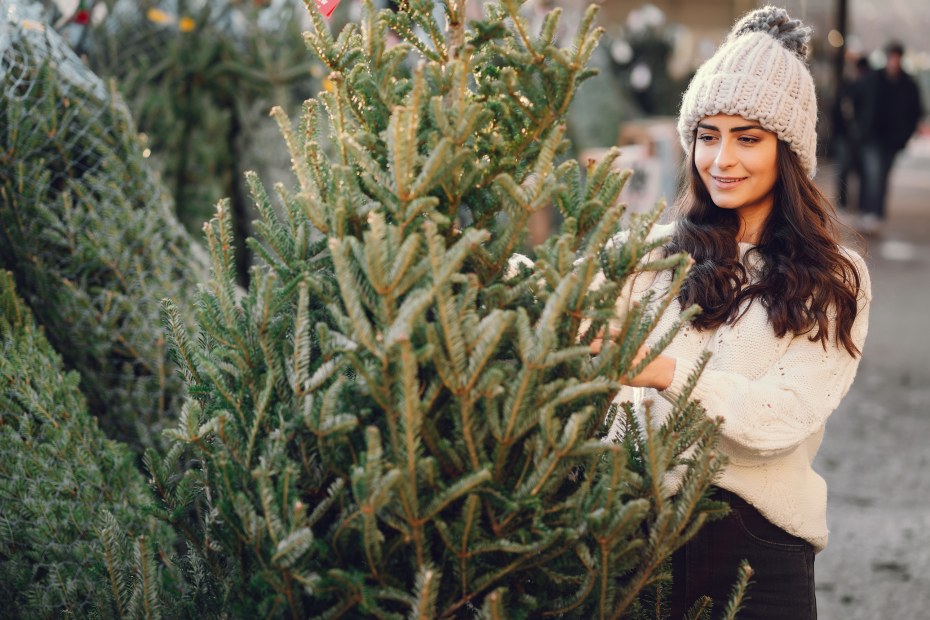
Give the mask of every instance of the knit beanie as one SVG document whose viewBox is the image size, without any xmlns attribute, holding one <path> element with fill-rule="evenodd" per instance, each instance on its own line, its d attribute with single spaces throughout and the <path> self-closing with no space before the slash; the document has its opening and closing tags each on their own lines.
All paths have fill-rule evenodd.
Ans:
<svg viewBox="0 0 930 620">
<path fill-rule="evenodd" d="M 813 80 L 806 63 L 807 45 L 812 31 L 797 20 L 792 20 L 784 9 L 768 6 L 747 14 L 737 22 L 720 48 L 699 68 L 683 97 L 677 127 L 681 143 L 686 153 L 690 153 L 696 127 L 700 119 L 717 114 L 737 115 L 756 121 L 783 141 L 797 154 L 803 167 L 812 179 L 816 172 L 816 134 L 817 106 Z"/>
</svg>

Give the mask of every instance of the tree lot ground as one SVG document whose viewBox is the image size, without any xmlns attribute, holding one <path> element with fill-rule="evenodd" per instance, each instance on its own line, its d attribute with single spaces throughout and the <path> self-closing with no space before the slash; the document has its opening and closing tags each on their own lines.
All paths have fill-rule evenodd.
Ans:
<svg viewBox="0 0 930 620">
<path fill-rule="evenodd" d="M 874 291 L 868 340 L 858 377 L 839 410 L 832 416 L 815 466 L 826 479 L 830 490 L 828 521 L 831 531 L 830 545 L 816 560 L 817 590 L 820 617 L 825 620 L 871 620 L 877 618 L 930 618 L 930 476 L 930 450 L 926 447 L 930 432 L 930 331 L 926 325 L 930 296 L 930 175 L 930 135 L 912 141 L 892 174 L 888 225 L 883 238 L 869 242 L 868 256 Z M 824 165 L 817 179 L 832 193 L 835 167 Z"/>
</svg>

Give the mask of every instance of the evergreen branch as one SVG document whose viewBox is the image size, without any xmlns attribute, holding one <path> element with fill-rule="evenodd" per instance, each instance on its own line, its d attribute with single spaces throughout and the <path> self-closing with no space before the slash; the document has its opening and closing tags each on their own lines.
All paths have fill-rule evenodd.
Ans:
<svg viewBox="0 0 930 620">
<path fill-rule="evenodd" d="M 416 599 L 408 615 L 408 620 L 428 620 L 436 617 L 436 603 L 440 588 L 441 574 L 434 566 L 428 564 L 419 568 L 416 578 L 414 595 Z"/>
<path fill-rule="evenodd" d="M 188 383 L 203 383 L 197 370 L 186 326 L 173 300 L 166 298 L 161 300 L 163 322 L 173 345 L 174 360 L 185 374 Z"/>
<path fill-rule="evenodd" d="M 583 201 L 590 201 L 600 194 L 604 189 L 609 178 L 623 177 L 628 178 L 632 175 L 632 171 L 624 170 L 619 172 L 615 170 L 613 165 L 616 160 L 621 154 L 621 149 L 612 146 L 603 157 L 596 164 L 593 169 L 589 166 Z"/>
<path fill-rule="evenodd" d="M 521 0 L 502 0 L 501 4 L 505 8 L 512 23 L 525 50 L 532 54 L 532 59 L 534 64 L 538 64 L 544 62 L 544 57 L 538 53 L 529 38 L 528 33 L 528 24 L 520 12 Z"/>
<path fill-rule="evenodd" d="M 405 239 L 396 253 L 388 275 L 387 287 L 381 294 L 391 294 L 395 297 L 399 297 L 407 292 L 416 279 L 411 277 L 419 274 L 410 272 L 414 262 L 419 256 L 420 244 L 423 238 L 417 234 L 412 234 Z M 425 262 L 421 266 L 421 271 L 427 267 Z"/>
<path fill-rule="evenodd" d="M 336 238 L 330 238 L 329 246 L 342 299 L 352 325 L 354 333 L 364 347 L 377 356 L 381 357 L 380 348 L 376 343 L 374 330 L 358 300 L 357 292 L 359 289 L 359 285 L 349 266 L 349 259 L 347 253 L 347 242 Z"/>
<path fill-rule="evenodd" d="M 427 521 L 432 520 L 450 504 L 457 500 L 461 497 L 472 493 L 479 487 L 491 479 L 490 472 L 485 468 L 458 479 L 455 483 L 444 490 L 438 495 L 433 500 L 425 510 L 424 509 L 422 520 Z"/>
<path fill-rule="evenodd" d="M 134 572 L 137 580 L 133 597 L 136 601 L 134 606 L 130 601 L 129 609 L 136 608 L 136 614 L 147 620 L 157 620 L 161 618 L 161 609 L 156 574 L 157 570 L 155 566 L 153 552 L 145 536 L 141 536 L 136 539 L 135 550 Z"/>
<path fill-rule="evenodd" d="M 362 40 L 366 57 L 372 62 L 373 66 L 376 71 L 381 68 L 382 58 L 385 51 L 384 27 L 384 22 L 380 20 L 371 0 L 365 0 L 362 4 L 362 14 L 360 22 Z"/>
<path fill-rule="evenodd" d="M 440 203 L 439 198 L 434 196 L 424 196 L 415 198 L 408 203 L 405 210 L 401 213 L 402 219 L 400 222 L 402 229 L 406 229 L 410 224 L 415 222 L 419 217 L 424 216 L 428 217 L 437 223 L 442 223 L 447 224 L 439 213 L 436 212 L 436 208 Z M 443 165 L 453 165 L 448 161 Z"/>
<path fill-rule="evenodd" d="M 746 593 L 749 587 L 754 571 L 746 560 L 742 560 L 738 568 L 737 580 L 733 587 L 722 617 L 723 620 L 735 620 L 741 608 L 742 603 L 746 597 Z"/>
<path fill-rule="evenodd" d="M 439 182 L 443 175 L 448 174 L 448 170 L 457 168 L 457 166 L 450 166 L 449 156 L 452 146 L 451 141 L 444 136 L 433 149 L 428 159 L 424 162 L 418 175 L 409 191 L 408 200 L 420 197 L 427 193 L 430 188 Z M 412 218 L 409 211 L 404 219 L 409 222 Z M 406 199 L 402 192 L 398 192 L 402 201 Z"/>
<path fill-rule="evenodd" d="M 410 294 L 404 301 L 393 322 L 389 327 L 384 339 L 385 347 L 390 347 L 398 343 L 409 342 L 414 329 L 414 323 L 423 313 L 433 300 L 433 291 L 420 289 Z"/>
<path fill-rule="evenodd" d="M 247 468 L 251 466 L 251 461 L 254 448 L 261 428 L 264 423 L 265 417 L 274 391 L 275 373 L 269 370 L 266 376 L 265 386 L 259 396 L 248 439 L 248 442 L 244 459 L 244 464 Z"/>
<path fill-rule="evenodd" d="M 345 492 L 345 479 L 340 477 L 334 480 L 331 485 L 327 488 L 325 497 L 318 501 L 312 512 L 307 519 L 307 526 L 311 528 L 319 522 L 327 511 L 334 505 L 336 501 Z"/>
<path fill-rule="evenodd" d="M 418 68 L 414 74 L 413 87 L 404 106 L 395 107 L 389 120 L 387 132 L 387 146 L 389 154 L 388 164 L 393 173 L 393 189 L 401 203 L 406 203 L 416 196 L 410 192 L 410 184 L 414 179 L 414 169 L 419 160 L 417 138 L 420 121 L 421 100 L 424 94 L 425 82 L 422 68 Z"/>
<path fill-rule="evenodd" d="M 505 608 L 503 606 L 504 594 L 506 593 L 506 589 L 502 587 L 491 592 L 485 597 L 480 616 L 481 620 L 506 620 L 507 616 Z"/>
<path fill-rule="evenodd" d="M 393 296 L 386 295 L 388 277 L 386 271 L 390 267 L 392 248 L 395 235 L 390 235 L 385 219 L 384 214 L 378 211 L 372 211 L 367 217 L 368 229 L 364 232 L 363 245 L 352 243 L 352 249 L 357 261 L 365 265 L 364 275 L 371 289 L 380 297 L 380 312 L 388 322 L 394 320 L 394 301 Z M 368 308 L 375 309 L 371 304 Z"/>
<path fill-rule="evenodd" d="M 443 35 L 441 29 L 435 19 L 433 13 L 433 0 L 406 0 L 410 5 L 411 13 L 414 19 L 429 37 L 437 54 L 437 60 L 441 63 L 445 64 L 450 60 L 449 53 L 446 44 L 446 39 Z"/>
<path fill-rule="evenodd" d="M 556 323 L 563 315 L 565 307 L 573 290 L 579 282 L 576 274 L 570 273 L 561 279 L 556 289 L 548 299 L 534 330 L 535 334 L 532 350 L 528 351 L 521 350 L 521 356 L 528 365 L 541 366 L 555 344 Z"/>
<path fill-rule="evenodd" d="M 441 63 L 445 61 L 437 51 L 429 47 L 419 36 L 414 27 L 414 23 L 407 11 L 404 11 L 390 12 L 382 13 L 383 19 L 387 20 L 392 30 L 404 41 L 411 46 L 419 51 L 426 60 Z"/>
<path fill-rule="evenodd" d="M 479 378 L 484 374 L 487 365 L 496 351 L 501 340 L 515 318 L 515 313 L 496 309 L 483 318 L 473 333 L 477 335 L 477 339 L 471 346 L 472 351 L 468 359 L 468 371 L 469 375 L 462 390 L 462 395 L 470 393 L 474 388 Z"/>
<path fill-rule="evenodd" d="M 217 205 L 214 217 L 210 222 L 204 225 L 204 230 L 212 260 L 213 270 L 213 278 L 210 284 L 217 297 L 220 309 L 228 327 L 233 327 L 236 323 L 236 291 L 235 276 L 236 272 L 234 252 L 235 244 L 232 228 L 232 220 L 230 216 L 230 204 L 228 198 L 220 201 Z"/>
<path fill-rule="evenodd" d="M 271 562 L 283 569 L 290 569 L 310 548 L 314 540 L 312 529 L 304 527 L 293 531 L 287 536 L 277 543 L 274 554 L 271 559 Z"/>
<path fill-rule="evenodd" d="M 370 189 L 377 192 L 384 206 L 398 208 L 400 201 L 398 194 L 396 174 L 393 180 L 383 170 L 380 163 L 373 157 L 370 150 L 362 145 L 351 135 L 344 135 L 343 139 L 348 150 L 352 155 L 354 160 L 371 179 Z"/>
<path fill-rule="evenodd" d="M 417 363 L 409 340 L 401 340 L 399 344 L 401 355 L 402 416 L 404 437 L 403 454 L 406 459 L 405 468 L 404 487 L 407 491 L 407 513 L 411 526 L 416 554 L 417 566 L 423 566 L 425 559 L 424 555 L 425 551 L 422 526 L 425 521 L 421 515 L 418 491 L 417 458 L 420 452 L 420 430 L 424 419 L 419 406 L 417 372 Z"/>
<path fill-rule="evenodd" d="M 593 4 L 588 6 L 576 31 L 576 36 L 572 48 L 575 52 L 574 56 L 576 65 L 580 68 L 587 64 L 603 32 L 603 28 L 594 28 L 593 25 L 600 9 L 598 5 Z"/>
<path fill-rule="evenodd" d="M 711 616 L 711 611 L 713 607 L 713 602 L 709 596 L 700 596 L 684 616 L 685 620 L 710 620 Z"/>
<path fill-rule="evenodd" d="M 366 443 L 367 457 L 364 467 L 354 466 L 351 476 L 351 483 L 363 524 L 362 531 L 365 552 L 369 569 L 377 579 L 380 574 L 382 547 L 385 538 L 378 528 L 377 521 L 378 512 L 384 507 L 391 498 L 393 488 L 402 482 L 403 473 L 394 467 L 385 474 L 383 470 L 383 453 L 380 435 L 376 427 L 367 427 L 366 432 Z"/>
<path fill-rule="evenodd" d="M 440 380 L 450 391 L 455 392 L 460 391 L 461 387 L 460 382 L 460 376 L 455 372 L 455 368 L 449 357 L 445 346 L 439 334 L 439 329 L 436 323 L 431 323 L 426 328 L 426 335 L 428 343 L 432 348 L 433 353 L 432 355 L 435 368 Z"/>
<path fill-rule="evenodd" d="M 312 391 L 309 385 L 309 376 L 311 359 L 310 321 L 307 315 L 309 308 L 309 295 L 306 281 L 301 281 L 298 288 L 297 314 L 295 318 L 293 330 L 294 334 L 294 342 L 291 367 L 292 383 L 292 389 L 298 399 L 303 397 L 306 392 Z"/>
<path fill-rule="evenodd" d="M 330 53 L 335 47 L 335 41 L 330 33 L 326 22 L 324 18 L 313 0 L 305 0 L 304 2 L 310 15 L 312 30 L 304 33 L 304 37 L 309 49 L 315 53 L 331 70 L 336 70 L 338 66 L 337 59 Z"/>
<path fill-rule="evenodd" d="M 546 13 L 540 32 L 538 43 L 539 49 L 545 49 L 552 45 L 556 34 L 559 20 L 562 15 L 562 7 L 556 7 Z"/>
<path fill-rule="evenodd" d="M 283 136 L 288 150 L 291 156 L 292 169 L 297 177 L 302 192 L 306 194 L 311 202 L 320 202 L 319 188 L 315 180 L 306 156 L 306 151 L 298 141 L 292 129 L 291 122 L 283 109 L 278 106 L 273 106 L 270 113 L 275 120 Z M 307 123 L 312 123 L 313 113 L 312 108 L 306 108 L 304 113 L 308 115 Z M 257 177 L 253 172 L 246 175 L 251 189 L 253 183 L 250 177 Z M 316 227 L 325 230 L 318 225 L 322 223 L 311 219 Z M 255 195 L 255 188 L 251 191 Z"/>
<path fill-rule="evenodd" d="M 278 545 L 286 530 L 280 516 L 279 499 L 271 482 L 272 473 L 266 460 L 262 459 L 259 465 L 252 473 L 257 484 L 258 498 L 261 506 L 263 517 L 258 521 L 264 524 L 272 544 Z"/>
<path fill-rule="evenodd" d="M 123 555 L 126 544 L 124 535 L 117 521 L 110 511 L 104 510 L 101 516 L 102 526 L 99 531 L 100 538 L 104 545 L 106 571 L 112 600 L 115 604 L 120 618 L 125 618 L 130 589 L 123 574 L 123 568 L 117 564 Z"/>
</svg>

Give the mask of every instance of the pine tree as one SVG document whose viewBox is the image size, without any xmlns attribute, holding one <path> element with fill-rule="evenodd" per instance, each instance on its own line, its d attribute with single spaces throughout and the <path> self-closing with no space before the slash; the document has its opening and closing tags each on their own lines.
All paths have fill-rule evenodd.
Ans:
<svg viewBox="0 0 930 620">
<path fill-rule="evenodd" d="M 3 601 L 0 618 L 110 617 L 118 610 L 128 612 L 141 607 L 147 577 L 150 583 L 161 570 L 149 555 L 170 541 L 170 531 L 145 513 L 148 492 L 130 449 L 104 437 L 78 388 L 78 374 L 66 371 L 27 307 L 15 293 L 12 274 L 0 270 L 0 597 Z M 128 585 L 124 591 L 112 594 L 114 576 Z M 141 554 L 138 562 L 131 561 L 133 551 Z M 118 617 L 129 617 L 132 613 L 117 613 Z"/>
<path fill-rule="evenodd" d="M 25 19 L 23 3 L 17 3 L 16 10 L 4 11 L 2 28 L 9 36 L 0 37 L 0 265 L 14 273 L 19 291 L 68 367 L 78 371 L 88 404 L 110 436 L 129 442 L 139 450 L 157 440 L 162 423 L 176 420 L 184 385 L 168 357 L 158 301 L 165 296 L 187 301 L 207 272 L 206 255 L 178 224 L 165 190 L 146 165 L 142 147 L 122 100 L 81 62 L 54 31 L 33 20 Z"/>
<path fill-rule="evenodd" d="M 614 302 L 623 284 L 635 271 L 673 269 L 674 287 L 658 304 L 667 308 L 687 270 L 686 256 L 654 257 L 660 242 L 645 239 L 659 212 L 630 220 L 628 238 L 611 245 L 625 209 L 618 199 L 628 176 L 610 168 L 616 152 L 595 168 L 565 160 L 564 118 L 578 86 L 593 74 L 585 65 L 600 36 L 590 9 L 569 48 L 551 44 L 560 12 L 552 11 L 539 33 L 530 33 L 517 0 L 486 4 L 484 19 L 466 24 L 464 1 L 442 2 L 443 21 L 429 0 L 408 0 L 397 13 L 366 8 L 363 19 L 334 38 L 313 5 L 308 45 L 329 68 L 333 90 L 307 102 L 297 130 L 279 109 L 276 113 L 292 156 L 297 188 L 275 187 L 279 211 L 255 175 L 248 179 L 261 219 L 251 246 L 260 258 L 244 296 L 236 295 L 229 209 L 222 202 L 206 232 L 214 270 L 197 303 L 197 331 L 189 334 L 173 301 L 164 303 L 173 349 L 190 391 L 168 455 L 147 454 L 160 515 L 186 538 L 189 554 L 178 565 L 197 566 L 200 590 L 215 598 L 187 597 L 188 610 L 217 602 L 232 617 L 278 616 L 331 618 L 536 617 L 661 617 L 668 556 L 723 506 L 703 498 L 722 461 L 712 448 L 718 428 L 684 395 L 669 422 L 655 429 L 630 409 L 610 407 L 621 376 L 637 374 L 633 358 L 657 319 L 641 305 L 619 318 L 620 333 L 593 359 L 587 346 L 615 315 Z M 562 231 L 536 250 L 536 261 L 514 259 L 531 213 L 552 202 L 564 216 Z M 672 497 L 661 483 L 664 474 L 676 465 L 685 469 L 684 486 Z M 620 444 L 602 440 L 617 415 L 625 431 Z M 387 47 L 388 27 L 405 42 Z M 674 334 L 666 334 L 652 352 L 656 355 Z"/>
</svg>

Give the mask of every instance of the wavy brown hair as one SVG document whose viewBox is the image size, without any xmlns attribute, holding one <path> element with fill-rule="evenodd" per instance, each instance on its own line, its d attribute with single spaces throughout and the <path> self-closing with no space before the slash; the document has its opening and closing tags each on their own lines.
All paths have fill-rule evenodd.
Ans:
<svg viewBox="0 0 930 620">
<path fill-rule="evenodd" d="M 777 155 L 778 176 L 774 189 L 774 207 L 764 226 L 759 242 L 750 252 L 757 252 L 762 259 L 758 274 L 751 283 L 748 267 L 740 260 L 737 239 L 739 220 L 735 211 L 716 207 L 694 164 L 693 148 L 678 202 L 681 216 L 666 251 L 689 253 L 695 261 L 678 297 L 682 307 L 698 304 L 704 311 L 693 320 L 694 327 L 704 330 L 735 322 L 741 315 L 739 309 L 745 301 L 762 303 L 776 336 L 808 334 L 811 341 L 820 340 L 825 348 L 830 337 L 830 315 L 835 312 L 835 338 L 853 357 L 860 353 L 850 334 L 857 314 L 860 279 L 856 268 L 838 244 L 830 202 L 805 173 L 795 153 L 779 139 Z"/>
</svg>

